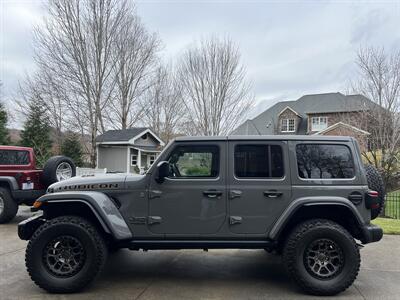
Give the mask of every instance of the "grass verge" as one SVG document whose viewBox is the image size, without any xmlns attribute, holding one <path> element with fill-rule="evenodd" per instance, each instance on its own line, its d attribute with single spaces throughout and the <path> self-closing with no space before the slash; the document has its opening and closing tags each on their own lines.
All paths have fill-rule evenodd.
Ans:
<svg viewBox="0 0 400 300">
<path fill-rule="evenodd" d="M 378 218 L 370 222 L 372 223 L 379 226 L 383 229 L 385 235 L 386 234 L 399 234 L 400 236 L 400 219 L 382 218 Z"/>
</svg>

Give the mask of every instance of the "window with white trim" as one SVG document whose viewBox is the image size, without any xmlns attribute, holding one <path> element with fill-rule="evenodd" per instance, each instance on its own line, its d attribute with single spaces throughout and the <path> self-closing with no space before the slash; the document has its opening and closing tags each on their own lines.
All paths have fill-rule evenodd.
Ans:
<svg viewBox="0 0 400 300">
<path fill-rule="evenodd" d="M 137 158 L 138 158 L 137 154 L 132 154 L 131 157 L 131 166 L 136 166 L 137 164 Z"/>
<path fill-rule="evenodd" d="M 311 131 L 320 131 L 326 129 L 328 126 L 327 119 L 329 118 L 325 117 L 312 117 L 311 120 Z"/>
<path fill-rule="evenodd" d="M 282 119 L 281 122 L 281 132 L 295 132 L 295 119 Z"/>
<path fill-rule="evenodd" d="M 153 164 L 156 158 L 156 155 L 150 155 L 149 158 L 149 162 L 150 166 Z"/>
</svg>

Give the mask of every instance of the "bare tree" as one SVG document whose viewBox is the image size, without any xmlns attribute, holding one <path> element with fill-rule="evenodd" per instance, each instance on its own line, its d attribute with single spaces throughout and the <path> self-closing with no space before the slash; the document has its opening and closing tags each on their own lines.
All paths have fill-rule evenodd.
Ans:
<svg viewBox="0 0 400 300">
<path fill-rule="evenodd" d="M 127 16 L 133 12 L 133 6 L 126 1 L 110 0 L 50 0 L 48 7 L 48 13 L 43 26 L 35 29 L 36 43 L 36 52 L 35 59 L 40 69 L 44 70 L 54 84 L 53 88 L 62 92 L 65 96 L 64 101 L 72 118 L 70 123 L 77 127 L 82 134 L 89 135 L 91 144 L 90 154 L 92 165 L 96 162 L 95 139 L 98 133 L 106 130 L 105 118 L 104 116 L 106 108 L 110 105 L 117 79 L 115 75 L 115 67 L 117 60 L 115 53 L 117 44 Z"/>
<path fill-rule="evenodd" d="M 119 129 L 125 129 L 133 126 L 141 119 L 146 108 L 145 102 L 143 102 L 143 95 L 150 86 L 153 75 L 157 50 L 158 52 L 160 43 L 156 35 L 148 33 L 135 12 L 133 6 L 130 5 L 131 13 L 125 16 L 122 23 L 121 29 L 116 37 L 116 46 L 113 54 L 115 58 L 116 64 L 115 72 L 116 84 L 115 96 L 110 103 L 110 108 L 108 120 L 112 127 Z"/>
<path fill-rule="evenodd" d="M 169 142 L 181 128 L 185 107 L 182 105 L 181 96 L 181 87 L 174 72 L 169 68 L 160 65 L 157 69 L 154 81 L 150 88 L 146 93 L 145 100 L 147 104 L 146 108 L 146 112 L 143 116 L 143 121 L 145 125 L 150 127 L 154 132 L 162 138 L 164 142 Z"/>
<path fill-rule="evenodd" d="M 392 185 L 400 166 L 400 61 L 400 50 L 391 54 L 387 54 L 384 49 L 366 47 L 359 50 L 356 62 L 359 73 L 359 80 L 353 83 L 352 87 L 354 91 L 367 97 L 373 101 L 373 105 L 369 105 L 364 107 L 359 107 L 361 112 L 357 121 L 371 133 L 368 143 L 368 150 L 362 154 L 366 161 L 381 170 L 388 188 Z"/>
<path fill-rule="evenodd" d="M 215 37 L 205 40 L 198 45 L 191 46 L 187 49 L 179 63 L 179 78 L 182 85 L 182 99 L 187 111 L 187 120 L 186 133 L 198 135 L 217 135 L 226 134 L 233 130 L 243 119 L 251 104 L 252 98 L 250 94 L 250 86 L 246 79 L 246 72 L 240 61 L 240 55 L 238 49 L 231 40 L 227 39 L 221 40 Z"/>
</svg>

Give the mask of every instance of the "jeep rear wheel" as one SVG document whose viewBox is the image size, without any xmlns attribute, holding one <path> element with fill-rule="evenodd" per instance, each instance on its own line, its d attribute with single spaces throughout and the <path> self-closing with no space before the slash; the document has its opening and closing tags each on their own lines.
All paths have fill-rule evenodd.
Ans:
<svg viewBox="0 0 400 300">
<path fill-rule="evenodd" d="M 6 188 L 0 187 L 0 224 L 6 223 L 10 221 L 14 218 L 17 213 L 18 209 L 18 205 L 12 197 L 9 190 Z"/>
<path fill-rule="evenodd" d="M 359 250 L 352 236 L 343 227 L 336 223 L 328 220 L 320 219 L 316 219 L 302 223 L 295 227 L 289 236 L 285 244 L 283 252 L 283 260 L 286 268 L 289 274 L 300 287 L 307 292 L 314 295 L 335 295 L 347 289 L 354 281 L 357 276 L 360 265 L 360 257 Z"/>
<path fill-rule="evenodd" d="M 107 249 L 104 240 L 94 226 L 83 218 L 72 216 L 64 216 L 50 220 L 37 229 L 28 244 L 25 259 L 28 272 L 33 281 L 40 287 L 50 292 L 59 293 L 70 293 L 78 291 L 94 280 L 101 270 L 105 263 L 107 254 Z"/>
</svg>

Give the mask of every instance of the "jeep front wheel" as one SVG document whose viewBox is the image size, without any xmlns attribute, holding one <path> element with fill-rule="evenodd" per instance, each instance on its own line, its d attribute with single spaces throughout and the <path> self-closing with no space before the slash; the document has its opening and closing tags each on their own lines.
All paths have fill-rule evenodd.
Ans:
<svg viewBox="0 0 400 300">
<path fill-rule="evenodd" d="M 28 244 L 25 257 L 27 270 L 33 281 L 40 287 L 50 292 L 59 293 L 70 293 L 78 291 L 94 280 L 106 262 L 107 250 L 104 240 L 94 226 L 83 218 L 72 216 L 64 216 L 55 218 L 47 222 L 37 229 Z"/>
<path fill-rule="evenodd" d="M 300 287 L 307 292 L 314 295 L 335 295 L 347 289 L 354 281 L 357 276 L 360 265 L 360 255 L 359 250 L 353 238 L 346 229 L 334 222 L 322 219 L 317 219 L 304 222 L 295 227 L 289 236 L 285 244 L 283 252 L 283 260 L 286 268 L 289 274 Z"/>
</svg>

